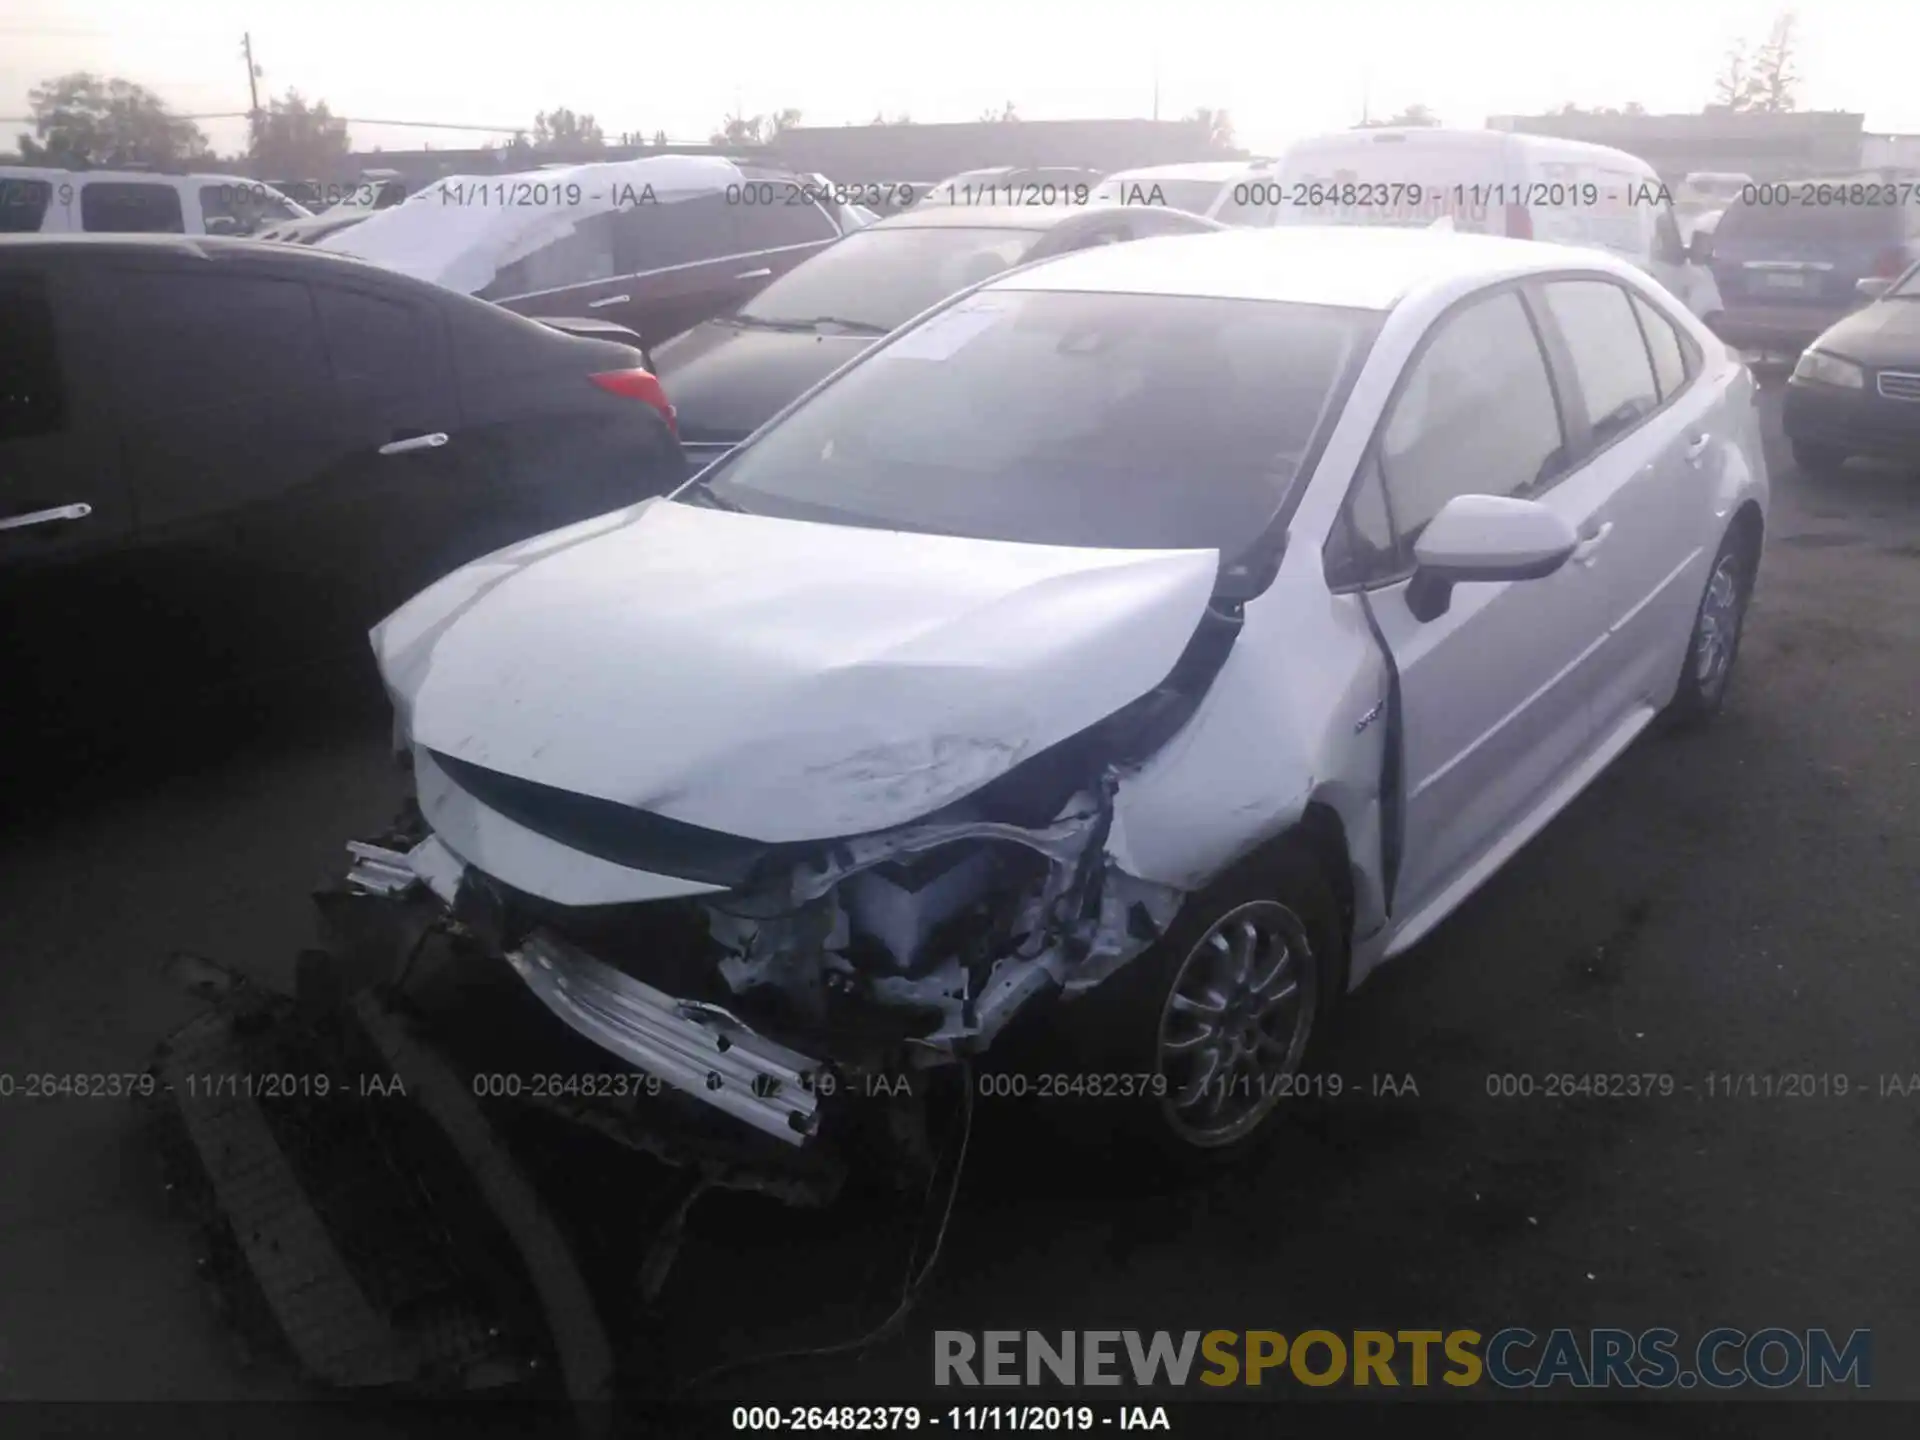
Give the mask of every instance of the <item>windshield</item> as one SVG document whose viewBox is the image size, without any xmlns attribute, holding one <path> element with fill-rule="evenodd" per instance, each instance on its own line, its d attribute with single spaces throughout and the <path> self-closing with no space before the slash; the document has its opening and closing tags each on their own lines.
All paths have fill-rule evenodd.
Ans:
<svg viewBox="0 0 1920 1440">
<path fill-rule="evenodd" d="M 952 294 L 1015 265 L 1040 237 L 1040 231 L 954 227 L 861 229 L 822 251 L 760 291 L 736 315 L 741 321 L 797 325 L 826 317 L 888 332 Z"/>
<path fill-rule="evenodd" d="M 1792 203 L 1757 204 L 1739 203 L 1726 208 L 1716 228 L 1716 239 L 1721 242 L 1752 240 L 1822 241 L 1845 243 L 1892 243 L 1890 237 L 1897 237 L 1900 215 L 1897 206 L 1830 204 L 1799 204 L 1800 192 L 1796 186 Z"/>
<path fill-rule="evenodd" d="M 969 297 L 878 348 L 757 440 L 707 470 L 701 489 L 722 505 L 783 517 L 1033 543 L 1112 548 L 1213 548 L 1229 557 L 1263 531 L 1330 422 L 1345 381 L 1375 333 L 1374 313 L 1329 307 L 1181 296 L 994 290 Z"/>
<path fill-rule="evenodd" d="M 1094 203 L 1165 206 L 1204 216 L 1220 194 L 1223 187 L 1220 181 L 1194 179 L 1111 179 L 1103 183 L 1091 196 Z"/>
<path fill-rule="evenodd" d="M 1263 180 L 1257 171 L 1216 188 L 1217 209 L 1213 210 L 1210 217 L 1222 224 L 1233 226 L 1260 227 L 1274 225 L 1275 209 L 1274 197 L 1280 189 L 1271 179 Z"/>
</svg>

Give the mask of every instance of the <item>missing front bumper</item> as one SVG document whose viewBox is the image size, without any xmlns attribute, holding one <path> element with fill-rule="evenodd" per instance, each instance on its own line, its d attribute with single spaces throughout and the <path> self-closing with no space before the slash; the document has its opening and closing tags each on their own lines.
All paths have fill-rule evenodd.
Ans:
<svg viewBox="0 0 1920 1440">
<path fill-rule="evenodd" d="M 677 999 L 596 959 L 548 932 L 537 932 L 505 957 L 529 988 L 559 1018 L 579 1034 L 667 1084 L 791 1145 L 803 1145 L 818 1129 L 818 1062 L 765 1038 L 716 1005 Z"/>
<path fill-rule="evenodd" d="M 664 1083 L 792 1146 L 805 1145 L 816 1133 L 819 1119 L 816 1081 L 822 1063 L 763 1037 L 720 1006 L 677 998 L 634 978 L 547 931 L 537 931 L 503 957 L 532 993 L 574 1032 Z M 361 842 L 352 843 L 348 886 L 367 895 L 397 900 L 423 885 L 452 911 L 467 867 L 435 837 L 404 851 Z"/>
</svg>

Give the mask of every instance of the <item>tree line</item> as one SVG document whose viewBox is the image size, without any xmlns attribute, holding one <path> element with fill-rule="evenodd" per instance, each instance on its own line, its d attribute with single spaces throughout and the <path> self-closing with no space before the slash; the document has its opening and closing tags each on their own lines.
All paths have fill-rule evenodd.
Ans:
<svg viewBox="0 0 1920 1440">
<path fill-rule="evenodd" d="M 1798 15 L 1788 10 L 1775 18 L 1765 38 L 1757 44 L 1743 37 L 1732 42 L 1712 82 L 1710 98 L 1701 112 L 1790 113 L 1798 108 Z M 1430 107 L 1416 103 L 1385 119 L 1363 117 L 1356 128 L 1435 126 L 1443 123 Z M 1642 103 L 1632 100 L 1622 105 L 1586 107 L 1568 102 L 1547 113 L 1562 116 L 1645 116 L 1648 112 Z"/>
<path fill-rule="evenodd" d="M 128 80 L 80 71 L 50 79 L 29 92 L 32 133 L 19 139 L 20 157 L 29 163 L 70 167 L 173 167 L 219 161 L 201 128 L 191 120 L 174 113 L 152 90 Z M 310 101 L 291 88 L 250 114 L 246 150 L 230 159 L 268 177 L 313 177 L 335 173 L 351 152 L 347 121 L 334 115 L 325 101 Z M 1797 16 L 1791 11 L 1779 14 L 1762 42 L 1734 41 L 1713 80 L 1707 111 L 1783 113 L 1797 109 Z M 562 106 L 539 112 L 526 130 L 515 132 L 500 148 L 532 159 L 545 153 L 576 157 L 605 147 L 611 142 L 594 115 Z M 766 114 L 728 114 L 709 137 L 713 145 L 744 147 L 765 144 L 802 121 L 800 109 L 784 108 Z M 1204 128 L 1210 146 L 1233 148 L 1233 123 L 1227 111 L 1200 107 L 1183 118 Z M 1384 119 L 1362 118 L 1359 127 L 1440 125 L 1442 120 L 1425 104 L 1413 104 Z M 1568 102 L 1552 114 L 1641 115 L 1647 111 L 1636 101 L 1617 107 L 1584 108 Z M 980 123 L 1016 123 L 1021 119 L 1012 100 L 979 114 Z M 626 132 L 612 142 L 626 146 L 668 144 L 664 131 L 650 136 Z M 872 125 L 912 125 L 912 116 L 875 114 Z"/>
</svg>

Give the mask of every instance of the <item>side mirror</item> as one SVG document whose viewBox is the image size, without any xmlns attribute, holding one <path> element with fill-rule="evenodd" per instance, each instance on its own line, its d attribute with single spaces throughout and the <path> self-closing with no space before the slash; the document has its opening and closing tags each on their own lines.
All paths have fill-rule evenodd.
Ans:
<svg viewBox="0 0 1920 1440">
<path fill-rule="evenodd" d="M 1890 288 L 1893 282 L 1889 277 L 1866 277 L 1856 280 L 1854 288 L 1857 295 L 1863 299 L 1871 301 L 1880 299 Z"/>
<path fill-rule="evenodd" d="M 1440 617 L 1449 608 L 1453 586 L 1460 583 L 1528 580 L 1546 577 L 1560 569 L 1580 545 L 1577 535 L 1561 515 L 1539 502 L 1515 498 L 1468 494 L 1451 498 L 1425 527 L 1414 547 L 1416 569 L 1405 595 L 1410 610 L 1422 623 Z"/>
<path fill-rule="evenodd" d="M 1686 248 L 1686 257 L 1691 263 L 1704 265 L 1712 260 L 1714 252 L 1714 232 L 1710 230 L 1697 230 L 1689 237 Z"/>
</svg>

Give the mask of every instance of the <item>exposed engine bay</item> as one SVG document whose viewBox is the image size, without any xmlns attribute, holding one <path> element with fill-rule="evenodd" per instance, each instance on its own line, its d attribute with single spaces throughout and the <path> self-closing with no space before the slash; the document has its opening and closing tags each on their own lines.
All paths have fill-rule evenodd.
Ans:
<svg viewBox="0 0 1920 1440">
<path fill-rule="evenodd" d="M 547 1008 L 596 1045 L 767 1134 L 802 1145 L 817 1128 L 820 1093 L 869 1074 L 923 1069 L 984 1051 L 1015 1015 L 1043 996 L 1075 997 L 1103 981 L 1161 934 L 1179 909 L 1183 892 L 1127 875 L 1105 853 L 1116 777 L 1110 770 L 1096 788 L 1074 791 L 1050 823 L 1031 825 L 993 818 L 990 804 L 975 800 L 916 825 L 824 845 L 746 886 L 705 895 L 571 912 L 517 893 L 463 862 L 434 834 L 406 850 L 356 842 L 348 883 L 365 894 L 400 895 L 421 884 L 436 893 L 453 921 L 488 939 Z"/>
</svg>

